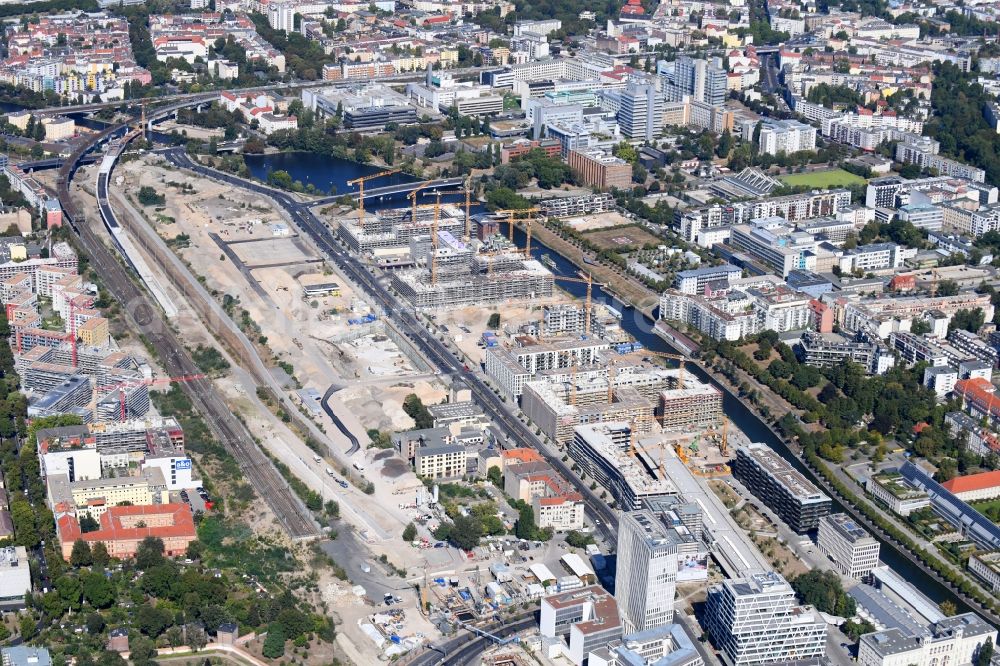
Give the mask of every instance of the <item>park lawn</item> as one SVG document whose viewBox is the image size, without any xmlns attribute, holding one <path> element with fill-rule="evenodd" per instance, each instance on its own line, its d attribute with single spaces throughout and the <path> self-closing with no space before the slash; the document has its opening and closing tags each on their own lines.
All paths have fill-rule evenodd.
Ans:
<svg viewBox="0 0 1000 666">
<path fill-rule="evenodd" d="M 988 515 L 987 512 L 1000 514 L 1000 498 L 996 499 L 972 502 L 968 504 L 984 515 Z"/>
<path fill-rule="evenodd" d="M 778 178 L 787 185 L 792 187 L 805 186 L 817 188 L 846 187 L 857 184 L 864 184 L 866 179 L 842 169 L 831 169 L 833 170 L 818 171 L 806 173 L 782 175 Z"/>
</svg>

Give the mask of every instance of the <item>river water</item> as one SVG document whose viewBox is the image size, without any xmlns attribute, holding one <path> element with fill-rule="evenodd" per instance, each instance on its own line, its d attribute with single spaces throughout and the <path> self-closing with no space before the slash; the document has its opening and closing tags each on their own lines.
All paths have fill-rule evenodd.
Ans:
<svg viewBox="0 0 1000 666">
<path fill-rule="evenodd" d="M 345 183 L 351 179 L 378 172 L 380 167 L 308 153 L 289 152 L 264 155 L 246 155 L 246 161 L 252 176 L 264 181 L 271 170 L 284 170 L 304 184 L 311 183 L 318 189 L 326 192 L 349 193 L 357 190 Z M 762 442 L 768 445 L 808 478 L 814 479 L 814 475 L 754 413 L 724 390 L 723 409 L 729 420 L 753 442 Z M 622 326 L 648 349 L 676 354 L 680 353 L 652 330 L 654 322 L 642 313 L 607 294 L 599 286 L 594 286 L 592 299 L 610 305 L 622 313 Z M 950 599 L 963 611 L 969 608 L 949 590 L 928 576 L 890 545 L 882 542 L 881 560 L 936 602 Z M 556 252 L 533 239 L 531 254 L 537 258 L 546 253 L 555 261 L 557 274 L 575 276 L 578 268 Z M 366 202 L 366 208 L 372 209 L 408 205 L 404 194 Z M 585 297 L 586 285 L 561 281 L 558 286 L 581 299 Z M 375 181 L 372 186 L 415 181 L 413 177 L 404 173 Z M 698 365 L 691 364 L 687 369 L 701 379 L 721 386 Z M 464 199 L 460 194 L 443 196 L 442 201 L 458 202 Z M 522 248 L 525 243 L 524 233 L 517 229 L 515 240 Z M 833 512 L 843 511 L 843 506 L 833 497 Z"/>
</svg>

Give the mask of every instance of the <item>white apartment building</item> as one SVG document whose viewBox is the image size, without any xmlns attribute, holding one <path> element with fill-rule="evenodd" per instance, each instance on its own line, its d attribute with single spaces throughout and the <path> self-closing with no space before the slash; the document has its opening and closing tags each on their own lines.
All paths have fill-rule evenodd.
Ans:
<svg viewBox="0 0 1000 666">
<path fill-rule="evenodd" d="M 16 608 L 23 608 L 26 596 L 31 590 L 31 579 L 28 554 L 24 546 L 7 546 L 0 549 L 0 609 L 8 610 Z"/>
<path fill-rule="evenodd" d="M 609 344 L 601 341 L 569 340 L 565 341 L 532 345 L 507 349 L 501 347 L 487 348 L 485 356 L 485 370 L 488 377 L 495 381 L 506 394 L 514 399 L 519 399 L 525 385 L 536 373 L 546 370 L 593 365 L 600 359 L 600 355 L 609 349 Z"/>
<path fill-rule="evenodd" d="M 566 494 L 549 497 L 538 495 L 532 498 L 532 504 L 536 525 L 543 529 L 549 527 L 558 532 L 583 529 L 585 525 L 585 505 L 580 496 L 573 493 Z"/>
<path fill-rule="evenodd" d="M 992 551 L 981 553 L 973 553 L 969 558 L 968 565 L 968 569 L 980 579 L 984 582 L 988 589 L 992 591 L 996 594 L 1000 589 L 1000 551 Z"/>
<path fill-rule="evenodd" d="M 882 473 L 868 478 L 865 485 L 866 491 L 876 499 L 883 503 L 896 514 L 903 516 L 907 516 L 912 512 L 930 505 L 930 499 L 927 493 L 909 485 L 897 471 L 892 473 Z"/>
<path fill-rule="evenodd" d="M 893 243 L 879 243 L 861 246 L 845 251 L 839 262 L 840 270 L 845 273 L 851 273 L 855 271 L 867 272 L 902 268 L 904 258 L 906 254 L 901 247 Z"/>
<path fill-rule="evenodd" d="M 859 643 L 858 662 L 861 666 L 958 666 L 973 663 L 975 654 L 980 645 L 989 640 L 996 642 L 998 631 L 972 612 L 947 618 L 931 625 L 929 633 L 915 635 L 898 628 L 892 628 L 862 636 Z"/>
<path fill-rule="evenodd" d="M 675 288 L 683 294 L 694 295 L 703 293 L 706 286 L 712 283 L 724 283 L 728 286 L 732 280 L 740 278 L 743 271 L 738 267 L 731 264 L 725 264 L 720 266 L 715 266 L 678 272 L 675 278 Z"/>
<path fill-rule="evenodd" d="M 946 365 L 940 366 L 933 366 L 925 368 L 923 380 L 924 385 L 934 391 L 938 398 L 942 399 L 953 391 L 959 378 L 959 373 L 953 368 Z"/>
<path fill-rule="evenodd" d="M 934 170 L 940 175 L 964 178 L 980 183 L 985 182 L 985 171 L 981 169 L 968 164 L 947 158 L 938 154 L 939 148 L 939 143 L 929 137 L 914 137 L 898 143 L 896 149 L 896 160 L 904 164 L 909 163 L 915 164 L 926 170 Z"/>
<path fill-rule="evenodd" d="M 622 513 L 618 532 L 616 582 L 615 595 L 626 632 L 631 633 L 649 629 L 671 623 L 673 619 L 678 563 L 677 544 L 656 514 L 648 510 Z"/>
<path fill-rule="evenodd" d="M 291 33 L 294 28 L 294 10 L 291 4 L 282 2 L 272 3 L 267 6 L 267 13 L 268 21 L 271 27 L 276 30 L 283 30 L 287 33 Z"/>
<path fill-rule="evenodd" d="M 816 658 L 825 654 L 826 623 L 814 609 L 797 605 L 794 591 L 789 583 L 777 572 L 758 573 L 743 579 L 729 579 L 710 588 L 707 600 L 706 627 L 715 643 L 725 654 L 727 663 L 737 666 L 779 663 Z"/>
<path fill-rule="evenodd" d="M 817 539 L 818 548 L 831 559 L 843 575 L 859 579 L 869 574 L 879 563 L 880 544 L 851 517 L 843 513 L 825 515 L 820 520 Z"/>
<path fill-rule="evenodd" d="M 816 150 L 816 128 L 810 125 L 793 120 L 769 121 L 763 123 L 761 127 L 758 152 L 762 154 L 776 155 L 782 153 L 790 154 L 801 151 Z"/>
</svg>

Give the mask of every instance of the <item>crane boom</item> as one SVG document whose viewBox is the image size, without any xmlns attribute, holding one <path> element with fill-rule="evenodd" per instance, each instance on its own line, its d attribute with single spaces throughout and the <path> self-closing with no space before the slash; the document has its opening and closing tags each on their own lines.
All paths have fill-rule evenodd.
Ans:
<svg viewBox="0 0 1000 666">
<path fill-rule="evenodd" d="M 364 218 L 364 188 L 367 181 L 399 173 L 401 169 L 391 169 L 360 177 L 346 182 L 347 186 L 352 186 L 357 185 L 359 189 L 359 196 L 358 219 L 359 226 L 363 226 Z"/>
</svg>

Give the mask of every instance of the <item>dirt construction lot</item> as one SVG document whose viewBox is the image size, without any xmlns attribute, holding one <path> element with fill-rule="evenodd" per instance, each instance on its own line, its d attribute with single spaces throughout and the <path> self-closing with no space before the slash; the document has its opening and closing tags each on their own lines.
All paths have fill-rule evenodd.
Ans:
<svg viewBox="0 0 1000 666">
<path fill-rule="evenodd" d="M 647 244 L 658 245 L 662 243 L 661 239 L 638 227 L 604 229 L 586 233 L 586 238 L 603 249 L 617 250 L 627 246 L 640 247 Z"/>
</svg>

